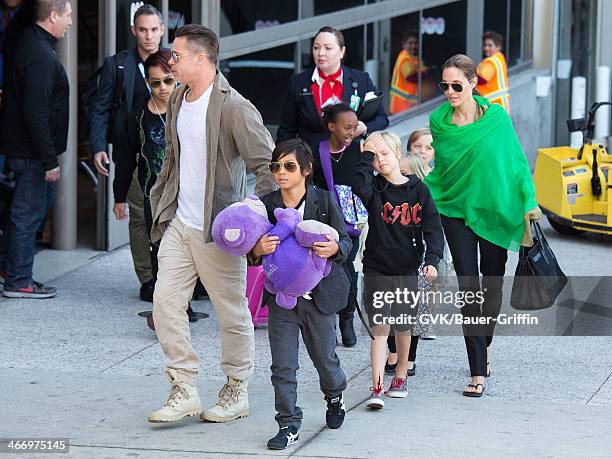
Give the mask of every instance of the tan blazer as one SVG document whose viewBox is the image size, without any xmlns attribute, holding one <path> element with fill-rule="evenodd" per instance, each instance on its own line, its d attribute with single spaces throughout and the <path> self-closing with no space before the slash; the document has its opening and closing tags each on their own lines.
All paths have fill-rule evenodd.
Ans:
<svg viewBox="0 0 612 459">
<path fill-rule="evenodd" d="M 217 72 L 210 97 L 206 121 L 206 176 L 204 208 L 204 237 L 206 242 L 211 242 L 211 224 L 218 213 L 232 203 L 242 200 L 246 195 L 246 166 L 257 176 L 255 194 L 263 195 L 273 190 L 274 186 L 273 178 L 269 168 L 274 143 L 270 134 L 264 125 L 260 114 L 254 106 L 231 87 L 223 75 Z M 187 87 L 183 85 L 176 89 L 170 100 L 167 112 L 165 159 L 160 173 L 150 194 L 150 198 L 153 221 L 151 237 L 154 242 L 160 240 L 167 226 L 176 214 L 179 185 L 179 161 L 180 147 L 176 128 L 178 115 Z M 194 126 L 194 129 L 203 129 L 205 126 Z"/>
</svg>

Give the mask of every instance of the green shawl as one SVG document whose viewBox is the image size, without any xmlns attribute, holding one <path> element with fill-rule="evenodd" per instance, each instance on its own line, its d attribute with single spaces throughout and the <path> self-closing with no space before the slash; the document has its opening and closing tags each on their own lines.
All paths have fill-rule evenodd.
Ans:
<svg viewBox="0 0 612 459">
<path fill-rule="evenodd" d="M 525 227 L 524 214 L 536 207 L 535 190 L 529 165 L 513 128 L 511 120 L 503 108 L 479 96 L 473 96 L 479 105 L 488 107 L 481 118 L 469 125 L 457 126 L 450 120 L 454 109 L 447 101 L 430 115 L 430 124 L 435 152 L 435 167 L 425 180 L 440 213 L 449 217 L 461 218 L 479 237 L 510 250 L 518 251 Z"/>
</svg>

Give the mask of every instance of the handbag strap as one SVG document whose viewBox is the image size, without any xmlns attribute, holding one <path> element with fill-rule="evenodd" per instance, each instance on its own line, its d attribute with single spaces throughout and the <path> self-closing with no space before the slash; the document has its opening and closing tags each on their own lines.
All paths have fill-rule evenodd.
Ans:
<svg viewBox="0 0 612 459">
<path fill-rule="evenodd" d="M 537 220 L 532 220 L 530 221 L 533 231 L 534 229 L 534 232 L 539 239 L 544 239 L 544 237 L 542 229 Z"/>
<path fill-rule="evenodd" d="M 532 229 L 540 243 L 541 250 L 540 251 L 542 255 L 548 264 L 550 262 L 549 258 L 548 249 L 547 251 L 548 244 L 540 225 L 537 220 L 530 221 Z"/>
<path fill-rule="evenodd" d="M 335 190 L 333 176 L 331 160 L 330 148 L 328 140 L 322 140 L 319 145 L 319 155 L 322 171 L 329 191 L 335 194 Z"/>
</svg>

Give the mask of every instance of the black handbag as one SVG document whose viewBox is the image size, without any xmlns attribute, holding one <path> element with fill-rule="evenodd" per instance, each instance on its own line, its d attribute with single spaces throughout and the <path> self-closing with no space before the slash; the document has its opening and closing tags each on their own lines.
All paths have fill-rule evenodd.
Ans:
<svg viewBox="0 0 612 459">
<path fill-rule="evenodd" d="M 512 288 L 510 303 L 515 310 L 537 310 L 551 307 L 569 280 L 559 266 L 556 258 L 544 236 L 538 221 L 531 221 L 534 244 L 532 247 L 520 247 L 519 259 Z"/>
</svg>

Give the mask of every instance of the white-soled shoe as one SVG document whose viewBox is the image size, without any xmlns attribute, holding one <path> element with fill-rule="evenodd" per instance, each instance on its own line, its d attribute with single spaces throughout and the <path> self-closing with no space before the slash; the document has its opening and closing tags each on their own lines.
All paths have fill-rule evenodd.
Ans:
<svg viewBox="0 0 612 459">
<path fill-rule="evenodd" d="M 152 423 L 156 423 L 175 422 L 189 416 L 198 416 L 201 412 L 201 403 L 196 387 L 186 383 L 177 380 L 178 373 L 171 369 L 166 371 L 171 381 L 171 388 L 169 396 L 163 407 L 149 414 L 148 421 Z"/>
<path fill-rule="evenodd" d="M 228 422 L 240 418 L 245 417 L 249 415 L 249 408 L 247 388 L 248 384 L 248 380 L 239 380 L 228 377 L 228 381 L 223 387 L 219 393 L 217 403 L 211 408 L 202 412 L 200 416 L 201 420 L 212 422 Z"/>
</svg>

